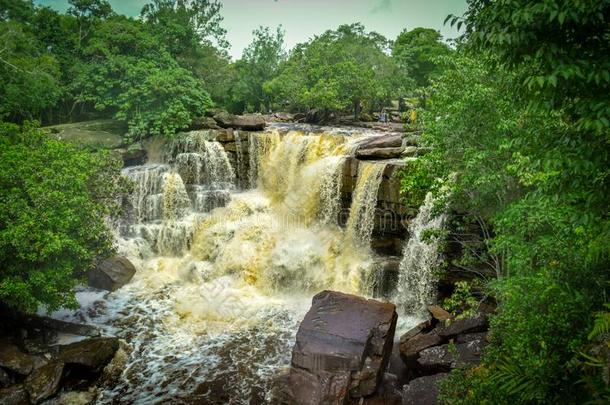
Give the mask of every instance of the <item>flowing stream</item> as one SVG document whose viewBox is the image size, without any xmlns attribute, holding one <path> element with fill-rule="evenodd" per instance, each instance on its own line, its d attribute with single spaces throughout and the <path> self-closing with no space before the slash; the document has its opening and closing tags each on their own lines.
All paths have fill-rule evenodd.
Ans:
<svg viewBox="0 0 610 405">
<path fill-rule="evenodd" d="M 77 293 L 82 309 L 69 317 L 101 326 L 106 331 L 127 341 L 122 377 L 101 387 L 100 403 L 192 403 L 221 404 L 274 403 L 278 395 L 277 375 L 289 366 L 291 349 L 300 320 L 308 309 L 312 295 L 326 288 L 362 295 L 371 290 L 365 283 L 374 267 L 375 254 L 370 249 L 377 195 L 386 164 L 361 161 L 345 228 L 338 225 L 342 204 L 342 179 L 346 163 L 363 137 L 372 135 L 357 132 L 321 131 L 313 133 L 276 127 L 261 133 L 236 132 L 234 163 L 211 131 L 192 131 L 154 149 L 162 151 L 153 163 L 125 169 L 123 174 L 135 183 L 116 233 L 119 254 L 128 257 L 138 270 L 132 282 L 112 294 L 84 289 Z M 433 254 L 407 243 L 402 267 L 427 266 Z M 421 287 L 422 281 L 400 275 L 399 298 L 416 303 L 426 299 L 429 288 L 412 298 L 405 290 Z M 410 231 L 420 240 L 419 225 L 430 220 L 421 210 Z"/>
</svg>

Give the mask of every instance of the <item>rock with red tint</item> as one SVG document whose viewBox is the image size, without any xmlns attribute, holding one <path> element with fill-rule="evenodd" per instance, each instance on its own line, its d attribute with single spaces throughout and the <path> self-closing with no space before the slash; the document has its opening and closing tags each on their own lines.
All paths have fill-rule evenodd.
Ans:
<svg viewBox="0 0 610 405">
<path fill-rule="evenodd" d="M 324 290 L 312 299 L 312 306 L 300 325 L 293 349 L 289 384 L 292 400 L 300 404 L 344 404 L 350 399 L 363 397 L 375 393 L 389 361 L 397 318 L 394 305 L 347 294 Z"/>
</svg>

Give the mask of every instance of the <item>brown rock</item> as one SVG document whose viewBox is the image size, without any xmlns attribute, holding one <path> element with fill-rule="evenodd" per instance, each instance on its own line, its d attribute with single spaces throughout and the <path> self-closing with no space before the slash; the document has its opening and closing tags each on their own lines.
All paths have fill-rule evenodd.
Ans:
<svg viewBox="0 0 610 405">
<path fill-rule="evenodd" d="M 36 360 L 35 357 L 21 352 L 18 347 L 9 343 L 0 343 L 0 366 L 21 375 L 27 375 L 31 373 L 36 364 Z"/>
<path fill-rule="evenodd" d="M 431 313 L 434 318 L 441 322 L 452 319 L 452 315 L 441 307 L 437 305 L 429 305 L 427 309 Z"/>
<path fill-rule="evenodd" d="M 67 364 L 76 364 L 87 367 L 94 372 L 99 372 L 112 360 L 119 347 L 119 343 L 117 338 L 109 337 L 98 337 L 77 342 L 62 346 L 58 346 L 58 359 Z"/>
<path fill-rule="evenodd" d="M 39 403 L 57 393 L 62 376 L 64 367 L 64 364 L 60 362 L 51 362 L 32 372 L 25 381 L 24 385 L 29 395 L 31 403 Z"/>
<path fill-rule="evenodd" d="M 313 404 L 342 403 L 350 396 L 354 398 L 370 395 L 375 391 L 388 364 L 397 317 L 394 305 L 373 300 L 368 300 L 357 296 L 330 291 L 324 291 L 313 297 L 312 306 L 299 327 L 292 355 L 292 369 L 290 379 L 290 385 L 295 388 L 294 394 L 312 392 L 303 403 Z M 294 396 L 301 403 L 301 396 Z"/>
<path fill-rule="evenodd" d="M 479 315 L 472 318 L 459 319 L 453 320 L 450 324 L 443 327 L 438 327 L 438 335 L 445 338 L 451 338 L 461 334 L 480 332 L 487 330 L 488 324 L 486 317 L 483 315 Z"/>
<path fill-rule="evenodd" d="M 219 127 L 214 119 L 210 117 L 204 117 L 197 117 L 193 119 L 189 128 L 191 130 L 213 129 L 217 129 L 221 128 Z"/>
<path fill-rule="evenodd" d="M 228 142 L 234 142 L 235 140 L 235 134 L 232 128 L 226 128 L 228 129 L 221 130 L 217 132 L 216 140 L 221 143 Z"/>
<path fill-rule="evenodd" d="M 221 113 L 214 115 L 214 119 L 220 127 L 255 131 L 256 130 L 261 130 L 265 128 L 266 124 L 263 116 L 259 114 L 238 115 L 234 115 L 226 113 Z"/>
<path fill-rule="evenodd" d="M 6 388 L 0 389 L 0 404 L 13 405 L 27 405 L 30 403 L 28 398 L 28 394 L 23 385 L 18 384 Z"/>
<path fill-rule="evenodd" d="M 356 152 L 356 157 L 363 160 L 389 159 L 396 158 L 400 157 L 404 150 L 404 147 L 387 147 L 385 148 L 376 148 L 358 149 Z"/>
<path fill-rule="evenodd" d="M 438 382 L 448 375 L 444 373 L 421 377 L 413 380 L 403 388 L 403 394 L 402 405 L 434 405 L 438 404 Z"/>
<path fill-rule="evenodd" d="M 471 364 L 479 364 L 484 345 L 483 341 L 479 339 L 464 343 L 454 345 L 453 349 L 447 344 L 440 346 L 432 347 L 424 350 L 419 353 L 418 363 L 421 368 L 429 372 L 441 372 Z"/>
<path fill-rule="evenodd" d="M 402 134 L 390 134 L 376 137 L 372 137 L 361 143 L 358 149 L 360 150 L 362 149 L 385 148 L 390 148 L 401 147 L 403 144 Z"/>
<path fill-rule="evenodd" d="M 400 355 L 407 364 L 412 364 L 418 357 L 421 351 L 431 347 L 436 346 L 442 343 L 442 338 L 437 335 L 435 331 L 428 333 L 420 333 L 413 337 L 403 339 L 401 336 L 400 345 Z"/>
<path fill-rule="evenodd" d="M 118 256 L 104 260 L 88 272 L 88 285 L 96 288 L 110 291 L 114 291 L 128 283 L 134 275 L 136 271 L 135 266 L 125 257 Z"/>
</svg>

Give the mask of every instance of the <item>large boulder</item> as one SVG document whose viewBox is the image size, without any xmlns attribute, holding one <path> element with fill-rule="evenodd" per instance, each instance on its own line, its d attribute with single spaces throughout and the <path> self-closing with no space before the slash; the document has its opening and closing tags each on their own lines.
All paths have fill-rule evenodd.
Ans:
<svg viewBox="0 0 610 405">
<path fill-rule="evenodd" d="M 28 393 L 30 398 L 30 402 L 36 404 L 56 394 L 59 388 L 64 368 L 64 363 L 52 361 L 33 371 L 24 382 L 24 386 Z"/>
<path fill-rule="evenodd" d="M 121 158 L 123 162 L 123 166 L 126 167 L 141 165 L 145 164 L 147 160 L 147 152 L 140 143 L 131 145 L 126 149 L 120 149 Z"/>
<path fill-rule="evenodd" d="M 258 114 L 234 115 L 224 112 L 214 115 L 214 119 L 220 127 L 254 131 L 265 129 L 266 123 L 264 117 Z"/>
<path fill-rule="evenodd" d="M 104 260 L 88 272 L 88 285 L 96 288 L 110 291 L 114 291 L 126 284 L 132 279 L 136 271 L 135 267 L 127 258 L 118 256 Z"/>
<path fill-rule="evenodd" d="M 68 365 L 73 364 L 85 367 L 93 372 L 101 372 L 106 365 L 112 360 L 119 347 L 119 342 L 117 338 L 111 337 L 97 337 L 61 346 L 57 346 L 57 358 Z"/>
<path fill-rule="evenodd" d="M 29 375 L 37 364 L 36 357 L 23 353 L 17 346 L 2 341 L 0 344 L 0 366 L 15 373 L 22 375 Z"/>
<path fill-rule="evenodd" d="M 438 404 L 438 383 L 448 374 L 442 373 L 418 378 L 413 380 L 408 384 L 404 386 L 402 396 L 402 405 L 434 405 Z"/>
<path fill-rule="evenodd" d="M 343 404 L 350 398 L 360 398 L 374 393 L 388 364 L 397 318 L 394 305 L 347 294 L 330 291 L 324 291 L 313 297 L 312 306 L 299 327 L 292 353 L 291 372 L 289 378 L 292 399 L 299 404 Z"/>
</svg>

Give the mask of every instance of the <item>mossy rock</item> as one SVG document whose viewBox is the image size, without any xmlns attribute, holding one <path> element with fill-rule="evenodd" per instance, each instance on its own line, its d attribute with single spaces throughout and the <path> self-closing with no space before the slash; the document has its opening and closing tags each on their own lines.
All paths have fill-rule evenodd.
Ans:
<svg viewBox="0 0 610 405">
<path fill-rule="evenodd" d="M 96 120 L 50 126 L 43 128 L 52 134 L 58 139 L 73 143 L 81 147 L 94 150 L 101 149 L 116 149 L 124 144 L 123 134 L 127 131 L 125 125 L 121 122 L 109 119 Z"/>
</svg>

